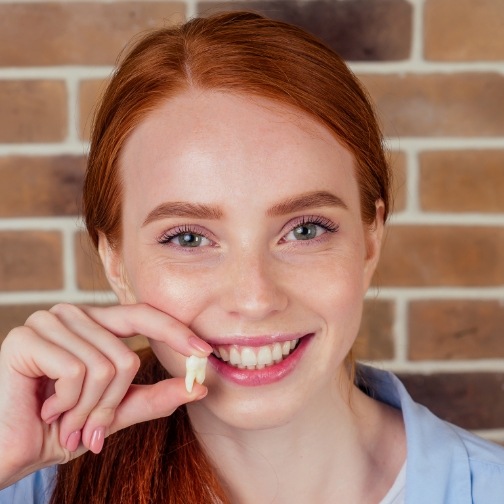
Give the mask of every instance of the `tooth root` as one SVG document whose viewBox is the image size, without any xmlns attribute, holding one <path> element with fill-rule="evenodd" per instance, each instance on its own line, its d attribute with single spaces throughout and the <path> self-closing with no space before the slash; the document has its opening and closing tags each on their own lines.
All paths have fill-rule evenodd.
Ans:
<svg viewBox="0 0 504 504">
<path fill-rule="evenodd" d="M 197 382 L 198 383 L 202 385 L 205 379 L 205 374 L 206 368 L 204 367 L 200 367 L 196 372 L 195 378 Z"/>
<path fill-rule="evenodd" d="M 188 370 L 186 373 L 185 379 L 185 383 L 186 389 L 188 393 L 191 393 L 193 388 L 195 378 L 196 378 L 194 370 Z"/>
<path fill-rule="evenodd" d="M 186 373 L 185 382 L 186 390 L 191 394 L 193 387 L 195 379 L 199 384 L 202 384 L 205 378 L 205 373 L 207 361 L 207 357 L 201 358 L 195 356 L 191 356 L 186 359 Z"/>
</svg>

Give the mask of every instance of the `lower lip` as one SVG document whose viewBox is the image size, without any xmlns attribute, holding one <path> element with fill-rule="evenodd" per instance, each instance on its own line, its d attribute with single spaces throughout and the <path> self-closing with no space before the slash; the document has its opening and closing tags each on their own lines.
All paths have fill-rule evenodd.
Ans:
<svg viewBox="0 0 504 504">
<path fill-rule="evenodd" d="M 260 386 L 278 382 L 292 372 L 301 359 L 308 345 L 312 338 L 313 334 L 310 334 L 301 338 L 299 343 L 295 350 L 280 362 L 260 369 L 240 369 L 228 364 L 211 354 L 209 357 L 209 362 L 220 376 L 230 381 L 243 386 Z"/>
</svg>

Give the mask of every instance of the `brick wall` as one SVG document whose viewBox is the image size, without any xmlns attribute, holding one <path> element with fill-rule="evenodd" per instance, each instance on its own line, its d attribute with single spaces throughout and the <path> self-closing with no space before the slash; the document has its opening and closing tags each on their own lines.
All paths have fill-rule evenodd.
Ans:
<svg viewBox="0 0 504 504">
<path fill-rule="evenodd" d="M 60 301 L 106 303 L 112 300 L 82 231 L 78 211 L 92 107 L 103 86 L 121 47 L 136 33 L 159 24 L 177 22 L 195 14 L 242 6 L 303 25 L 337 48 L 368 87 L 382 118 L 396 175 L 396 207 L 373 291 L 368 296 L 362 330 L 357 346 L 359 356 L 400 373 L 414 395 L 444 417 L 504 443 L 504 3 L 500 0 L 392 0 L 211 2 L 115 1 L 11 2 L 0 0 L 0 336 L 22 321 L 34 310 Z"/>
</svg>

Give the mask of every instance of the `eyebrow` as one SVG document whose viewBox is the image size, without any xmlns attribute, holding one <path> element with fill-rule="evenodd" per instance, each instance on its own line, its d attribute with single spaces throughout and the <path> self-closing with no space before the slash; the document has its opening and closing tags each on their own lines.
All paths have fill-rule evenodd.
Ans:
<svg viewBox="0 0 504 504">
<path fill-rule="evenodd" d="M 172 217 L 180 217 L 200 219 L 218 220 L 223 217 L 223 212 L 219 207 L 203 204 L 198 204 L 186 202 L 165 202 L 154 208 L 147 216 L 142 225 L 143 227 L 155 221 Z M 337 196 L 327 191 L 313 191 L 289 198 L 271 207 L 267 210 L 266 215 L 270 217 L 276 217 L 308 209 L 327 206 L 332 207 L 348 208 L 344 201 Z"/>
<path fill-rule="evenodd" d="M 159 205 L 150 212 L 149 213 L 144 221 L 142 226 L 146 226 L 152 222 L 162 219 L 172 217 L 181 217 L 201 219 L 209 219 L 213 220 L 220 219 L 223 215 L 222 210 L 218 207 L 201 204 L 197 204 L 185 202 L 166 202 Z"/>
<path fill-rule="evenodd" d="M 313 191 L 289 198 L 282 202 L 276 204 L 267 211 L 267 215 L 271 217 L 280 216 L 312 208 L 325 207 L 339 207 L 345 209 L 349 209 L 342 199 L 335 195 L 327 191 Z"/>
</svg>

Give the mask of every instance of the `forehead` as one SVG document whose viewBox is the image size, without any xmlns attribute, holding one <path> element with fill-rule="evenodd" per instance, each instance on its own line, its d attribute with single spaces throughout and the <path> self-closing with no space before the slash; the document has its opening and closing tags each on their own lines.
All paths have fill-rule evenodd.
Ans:
<svg viewBox="0 0 504 504">
<path fill-rule="evenodd" d="M 133 132 L 122 149 L 120 162 L 126 193 L 142 191 L 155 199 L 180 199 L 179 189 L 188 191 L 195 198 L 204 200 L 221 195 L 224 199 L 230 190 L 240 193 L 249 199 L 253 191 L 267 192 L 273 185 L 279 195 L 299 190 L 301 184 L 314 185 L 313 189 L 325 189 L 337 185 L 347 191 L 356 184 L 353 167 L 353 157 L 328 128 L 301 111 L 266 99 L 226 93 L 193 90 L 168 100 L 149 114 Z"/>
</svg>

